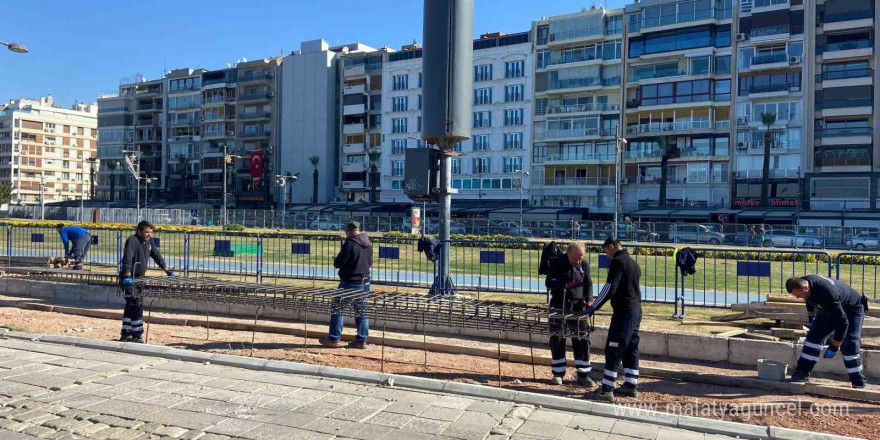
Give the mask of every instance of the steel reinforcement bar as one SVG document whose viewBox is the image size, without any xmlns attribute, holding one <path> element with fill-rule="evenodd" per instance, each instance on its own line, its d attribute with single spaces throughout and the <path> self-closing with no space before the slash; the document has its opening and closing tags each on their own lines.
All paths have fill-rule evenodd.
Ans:
<svg viewBox="0 0 880 440">
<path fill-rule="evenodd" d="M 581 313 L 565 313 L 548 307 L 478 300 L 457 296 L 432 297 L 415 294 L 367 292 L 349 289 L 324 288 L 289 285 L 269 285 L 200 278 L 146 277 L 135 280 L 133 295 L 157 299 L 175 299 L 209 303 L 240 305 L 325 314 L 340 314 L 355 317 L 365 312 L 372 320 L 414 324 L 418 326 L 435 326 L 491 332 L 518 332 L 542 335 L 554 334 L 567 337 L 587 337 L 591 329 L 588 316 Z M 5 268 L 5 277 L 56 283 L 113 286 L 119 285 L 116 274 L 101 274 L 88 271 L 36 268 Z"/>
</svg>

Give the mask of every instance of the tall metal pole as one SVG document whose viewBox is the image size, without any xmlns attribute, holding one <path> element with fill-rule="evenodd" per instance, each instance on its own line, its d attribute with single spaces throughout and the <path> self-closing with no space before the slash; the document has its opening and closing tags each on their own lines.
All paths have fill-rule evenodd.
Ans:
<svg viewBox="0 0 880 440">
<path fill-rule="evenodd" d="M 85 155 L 83 154 L 81 165 L 81 178 L 80 201 L 81 201 L 80 208 L 80 222 L 84 224 L 84 209 L 85 187 Z"/>
<path fill-rule="evenodd" d="M 227 198 L 226 192 L 227 178 L 226 174 L 227 172 L 226 168 L 227 152 L 227 148 L 225 144 L 223 147 L 222 172 L 223 179 L 222 188 L 222 203 L 221 212 L 222 222 L 222 226 L 225 226 L 227 222 Z"/>
<path fill-rule="evenodd" d="M 45 220 L 44 212 L 45 184 L 44 177 L 44 173 L 41 173 L 40 176 L 41 185 L 40 186 L 40 204 L 41 216 L 41 220 Z"/>
<path fill-rule="evenodd" d="M 622 146 L 621 142 L 622 138 L 622 125 L 618 124 L 616 138 L 615 161 L 615 184 L 614 209 L 612 231 L 612 237 L 617 240 L 618 236 L 618 222 L 620 206 L 620 182 L 621 178 L 620 174 L 621 168 L 620 166 L 621 162 L 621 152 Z"/>
<path fill-rule="evenodd" d="M 442 155 L 440 163 L 440 195 L 439 193 L 440 211 L 439 216 L 440 218 L 439 237 L 442 244 L 442 249 L 439 274 L 441 293 L 444 295 L 451 292 L 452 286 L 448 284 L 451 282 L 449 269 L 451 229 L 451 196 L 454 191 L 451 186 L 451 157 L 448 153 L 457 141 L 448 140 L 445 145 L 442 145 Z"/>
</svg>

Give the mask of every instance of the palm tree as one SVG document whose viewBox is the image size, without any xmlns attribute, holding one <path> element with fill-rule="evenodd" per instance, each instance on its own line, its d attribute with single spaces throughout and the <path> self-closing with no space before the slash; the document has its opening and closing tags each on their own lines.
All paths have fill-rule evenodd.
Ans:
<svg viewBox="0 0 880 440">
<path fill-rule="evenodd" d="M 762 206 L 769 206 L 770 169 L 771 147 L 773 139 L 773 134 L 771 130 L 776 121 L 776 114 L 770 113 L 761 113 L 761 119 L 762 123 L 765 127 L 764 140 L 764 150 L 762 174 L 761 195 L 761 202 Z"/>
<path fill-rule="evenodd" d="M 110 202 L 115 202 L 115 187 L 116 181 L 114 173 L 117 167 L 118 163 L 115 161 L 108 161 L 106 165 L 108 170 L 110 171 Z"/>
<path fill-rule="evenodd" d="M 379 178 L 380 176 L 378 166 L 378 161 L 381 155 L 380 152 L 372 151 L 368 153 L 368 157 L 370 165 L 370 174 L 369 178 L 370 184 L 370 202 L 378 202 L 378 194 Z"/>
<path fill-rule="evenodd" d="M 312 203 L 316 205 L 318 198 L 318 187 L 319 175 L 318 166 L 320 157 L 316 155 L 310 157 L 309 160 L 314 167 L 313 176 L 313 188 Z"/>
<path fill-rule="evenodd" d="M 661 173 L 659 195 L 659 206 L 665 207 L 667 202 L 668 170 L 668 160 L 674 149 L 674 146 L 670 144 L 668 138 L 665 136 L 656 137 L 656 141 L 659 150 L 662 154 L 661 159 Z"/>
</svg>

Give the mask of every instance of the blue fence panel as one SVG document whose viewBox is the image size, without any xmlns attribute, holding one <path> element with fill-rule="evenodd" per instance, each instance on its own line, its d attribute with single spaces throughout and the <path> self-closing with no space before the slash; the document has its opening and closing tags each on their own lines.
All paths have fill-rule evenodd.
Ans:
<svg viewBox="0 0 880 440">
<path fill-rule="evenodd" d="M 624 248 L 641 268 L 641 281 L 642 298 L 644 302 L 674 303 L 676 298 L 676 279 L 677 275 L 674 263 L 675 247 L 667 245 L 637 244 L 624 243 Z M 606 281 L 610 261 L 604 253 L 592 251 L 587 253 L 590 261 L 594 295 L 597 295 Z"/>
<path fill-rule="evenodd" d="M 450 276 L 457 289 L 462 291 L 522 293 L 545 294 L 544 276 L 538 275 L 538 269 L 543 242 L 506 242 L 453 240 L 448 243 L 450 255 Z"/>
<path fill-rule="evenodd" d="M 599 254 L 598 257 L 598 267 L 601 269 L 609 269 L 610 265 L 610 259 L 604 254 Z"/>
<path fill-rule="evenodd" d="M 297 234 L 262 234 L 262 278 L 269 277 L 329 281 L 338 281 L 337 272 L 333 265 L 333 260 L 339 251 L 342 239 L 339 235 Z"/>
<path fill-rule="evenodd" d="M 380 246 L 378 255 L 380 259 L 389 259 L 400 260 L 400 249 L 397 247 L 384 247 Z"/>
<path fill-rule="evenodd" d="M 480 264 L 505 264 L 505 255 L 504 251 L 480 251 Z"/>
<path fill-rule="evenodd" d="M 737 276 L 756 277 L 765 277 L 769 278 L 771 275 L 771 266 L 769 262 L 761 262 L 739 261 L 737 263 Z"/>
<path fill-rule="evenodd" d="M 40 233 L 32 233 L 31 236 L 31 242 L 36 243 L 42 243 L 46 240 L 44 234 Z"/>
<path fill-rule="evenodd" d="M 433 262 L 429 261 L 424 253 L 418 252 L 418 239 L 412 238 L 398 238 L 372 237 L 375 255 L 371 277 L 373 284 L 424 288 L 426 289 L 433 283 L 435 266 Z"/>
<path fill-rule="evenodd" d="M 311 252 L 311 247 L 309 243 L 291 243 L 291 254 L 298 255 L 309 255 Z"/>
</svg>

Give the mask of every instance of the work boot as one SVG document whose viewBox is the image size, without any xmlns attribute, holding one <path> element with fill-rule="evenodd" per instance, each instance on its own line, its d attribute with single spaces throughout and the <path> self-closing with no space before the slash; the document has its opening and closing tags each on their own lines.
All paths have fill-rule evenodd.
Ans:
<svg viewBox="0 0 880 440">
<path fill-rule="evenodd" d="M 624 384 L 615 390 L 615 395 L 623 397 L 631 397 L 633 398 L 638 397 L 638 389 L 634 386 L 628 384 Z"/>
<path fill-rule="evenodd" d="M 810 382 L 810 373 L 804 373 L 797 371 L 795 371 L 792 376 L 787 382 L 794 383 L 805 384 Z"/>
<path fill-rule="evenodd" d="M 550 380 L 550 384 L 553 385 L 563 385 L 563 377 L 559 376 L 555 376 Z"/>
<path fill-rule="evenodd" d="M 852 388 L 855 389 L 865 389 L 867 388 L 867 384 L 863 384 L 852 384 Z"/>
<path fill-rule="evenodd" d="M 579 376 L 577 379 L 577 385 L 582 386 L 589 388 L 591 388 L 595 386 L 595 382 L 588 376 Z"/>
<path fill-rule="evenodd" d="M 360 341 L 356 340 L 348 343 L 348 348 L 359 349 L 366 349 L 367 345 L 366 341 Z"/>
<path fill-rule="evenodd" d="M 319 341 L 321 345 L 327 348 L 338 348 L 342 346 L 342 345 L 341 341 L 335 341 L 327 339 L 322 339 Z"/>
<path fill-rule="evenodd" d="M 120 337 L 119 342 L 130 342 L 132 337 L 129 335 L 124 335 Z"/>
<path fill-rule="evenodd" d="M 597 400 L 605 401 L 610 403 L 614 403 L 615 399 L 614 393 L 613 389 L 607 387 L 603 385 L 594 392 L 592 397 Z"/>
<path fill-rule="evenodd" d="M 132 336 L 128 342 L 137 343 L 141 344 L 145 343 L 144 339 L 140 336 Z"/>
</svg>

